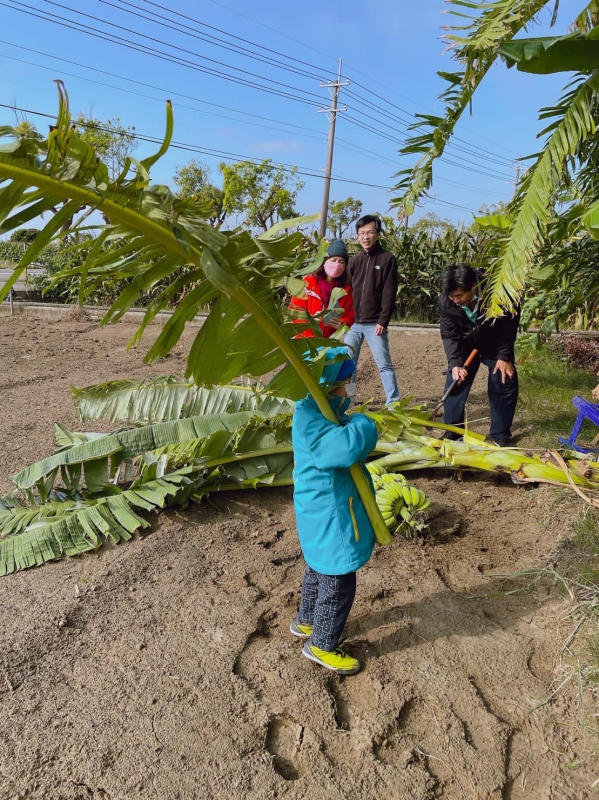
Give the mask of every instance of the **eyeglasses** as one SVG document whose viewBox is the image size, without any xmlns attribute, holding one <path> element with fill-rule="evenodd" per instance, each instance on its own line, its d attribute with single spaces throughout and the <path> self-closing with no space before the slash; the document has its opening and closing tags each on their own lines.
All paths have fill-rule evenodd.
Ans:
<svg viewBox="0 0 599 800">
<path fill-rule="evenodd" d="M 362 231 L 358 232 L 358 238 L 363 238 L 367 237 L 374 236 L 378 233 L 377 232 L 376 230 L 368 230 L 366 231 Z"/>
</svg>

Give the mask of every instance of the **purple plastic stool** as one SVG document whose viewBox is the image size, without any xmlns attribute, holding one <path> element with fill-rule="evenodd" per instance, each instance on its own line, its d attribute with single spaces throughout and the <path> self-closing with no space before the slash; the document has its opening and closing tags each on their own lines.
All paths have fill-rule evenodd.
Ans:
<svg viewBox="0 0 599 800">
<path fill-rule="evenodd" d="M 585 418 L 589 420 L 599 428 L 599 404 L 592 403 L 579 396 L 575 396 L 572 402 L 574 407 L 578 409 L 578 414 L 569 437 L 570 438 L 558 437 L 559 442 L 567 446 L 572 449 L 582 453 L 595 453 L 599 452 L 599 448 L 586 448 L 576 444 L 576 440 L 580 432 L 583 422 Z"/>
</svg>

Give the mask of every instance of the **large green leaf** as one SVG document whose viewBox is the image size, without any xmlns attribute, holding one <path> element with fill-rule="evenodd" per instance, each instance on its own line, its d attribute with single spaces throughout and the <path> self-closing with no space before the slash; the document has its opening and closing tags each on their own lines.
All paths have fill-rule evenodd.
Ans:
<svg viewBox="0 0 599 800">
<path fill-rule="evenodd" d="M 556 107 L 545 111 L 544 116 L 552 121 L 545 132 L 550 134 L 542 152 L 524 177 L 514 209 L 510 213 L 511 225 L 499 255 L 489 271 L 489 280 L 486 299 L 489 317 L 501 317 L 504 313 L 504 309 L 513 310 L 524 288 L 527 277 L 534 265 L 537 252 L 546 225 L 553 213 L 553 206 L 563 174 L 567 159 L 573 157 L 581 143 L 596 132 L 593 111 L 593 104 L 599 88 L 599 70 L 595 70 L 587 79 L 578 79 Z"/>
<path fill-rule="evenodd" d="M 53 474 L 61 467 L 69 467 L 81 465 L 118 455 L 120 460 L 130 459 L 168 444 L 203 438 L 207 437 L 220 430 L 235 431 L 254 417 L 263 415 L 261 411 L 244 411 L 233 414 L 223 415 L 199 416 L 176 420 L 138 428 L 128 429 L 78 444 L 63 450 L 24 469 L 14 477 L 14 481 L 19 489 L 29 489 Z"/>
<path fill-rule="evenodd" d="M 140 423 L 155 423 L 187 417 L 230 413 L 247 410 L 259 410 L 268 415 L 293 411 L 294 403 L 288 399 L 257 392 L 248 386 L 216 386 L 210 389 L 200 387 L 175 375 L 146 378 L 140 381 L 128 380 L 110 382 L 78 389 L 71 387 L 71 391 L 83 421 L 102 419 Z"/>
<path fill-rule="evenodd" d="M 520 39 L 506 42 L 499 49 L 509 67 L 516 66 L 519 71 L 537 74 L 550 74 L 560 72 L 590 72 L 599 67 L 599 40 L 595 28 L 587 36 L 576 33 L 561 37 L 551 37 Z"/>
<path fill-rule="evenodd" d="M 595 239 L 599 239 L 599 200 L 592 205 L 584 215 L 583 220 L 584 226 Z"/>
<path fill-rule="evenodd" d="M 399 152 L 403 155 L 420 155 L 415 165 L 396 174 L 401 179 L 394 188 L 400 195 L 392 199 L 392 204 L 408 215 L 412 214 L 418 202 L 432 186 L 434 162 L 443 155 L 464 112 L 470 109 L 476 91 L 500 54 L 500 48 L 526 27 L 547 4 L 547 0 L 449 0 L 449 5 L 479 13 L 476 17 L 450 8 L 451 15 L 468 21 L 464 24 L 447 27 L 445 37 L 455 58 L 463 68 L 457 72 L 438 72 L 448 85 L 447 89 L 438 97 L 445 106 L 443 116 L 416 114 L 417 121 L 410 128 L 417 133 L 407 140 L 405 145 Z"/>
</svg>

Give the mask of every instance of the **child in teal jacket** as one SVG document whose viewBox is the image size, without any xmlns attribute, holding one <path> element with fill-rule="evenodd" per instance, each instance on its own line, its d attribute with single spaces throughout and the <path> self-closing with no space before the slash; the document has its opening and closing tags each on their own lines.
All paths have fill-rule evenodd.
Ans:
<svg viewBox="0 0 599 800">
<path fill-rule="evenodd" d="M 374 422 L 362 414 L 345 415 L 350 402 L 345 387 L 355 369 L 354 361 L 349 359 L 325 366 L 322 382 L 335 385 L 329 392 L 329 401 L 339 420 L 340 425 L 327 421 L 310 395 L 296 404 L 292 428 L 294 455 L 294 500 L 300 544 L 307 566 L 303 581 L 300 609 L 290 628 L 293 634 L 307 639 L 302 651 L 304 656 L 340 674 L 353 674 L 360 669 L 360 662 L 337 647 L 354 599 L 356 587 L 356 570 L 368 561 L 372 553 L 375 541 L 374 532 L 350 474 L 349 467 L 367 457 L 376 445 L 377 431 Z M 344 348 L 335 348 L 327 351 L 327 361 L 348 353 Z"/>
</svg>

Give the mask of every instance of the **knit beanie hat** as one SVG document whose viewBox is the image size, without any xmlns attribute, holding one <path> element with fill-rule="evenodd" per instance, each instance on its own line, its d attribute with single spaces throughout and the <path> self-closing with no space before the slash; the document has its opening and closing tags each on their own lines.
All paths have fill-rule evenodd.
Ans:
<svg viewBox="0 0 599 800">
<path fill-rule="evenodd" d="M 327 254 L 329 257 L 338 256 L 343 257 L 347 265 L 349 258 L 348 251 L 346 245 L 342 239 L 333 239 L 330 244 L 327 250 Z"/>
</svg>

